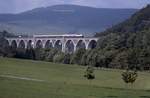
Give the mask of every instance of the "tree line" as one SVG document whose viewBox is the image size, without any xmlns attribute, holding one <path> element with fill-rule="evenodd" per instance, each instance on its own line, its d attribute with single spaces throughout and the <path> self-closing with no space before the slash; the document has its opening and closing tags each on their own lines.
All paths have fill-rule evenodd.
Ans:
<svg viewBox="0 0 150 98">
<path fill-rule="evenodd" d="M 26 59 L 40 60 L 45 61 L 58 63 L 71 64 L 76 64 L 84 66 L 86 66 L 90 65 L 96 67 L 112 68 L 125 69 L 127 68 L 132 69 L 136 68 L 139 70 L 149 70 L 150 62 L 150 32 L 147 31 L 143 32 L 145 31 L 130 35 L 127 36 L 127 34 L 122 35 L 118 35 L 114 33 L 111 34 L 100 38 L 95 49 L 87 50 L 83 48 L 79 49 L 74 53 L 70 54 L 68 53 L 64 53 L 59 50 L 52 48 L 46 49 L 40 48 L 32 49 L 34 48 L 26 49 L 18 48 L 16 49 L 12 47 L 8 46 L 5 46 L 4 42 L 6 41 L 1 41 L 0 55 L 4 57 L 12 57 Z M 6 33 L 5 35 L 3 31 L 3 36 L 4 36 L 8 35 Z M 4 37 L 1 39 L 5 40 Z"/>
</svg>

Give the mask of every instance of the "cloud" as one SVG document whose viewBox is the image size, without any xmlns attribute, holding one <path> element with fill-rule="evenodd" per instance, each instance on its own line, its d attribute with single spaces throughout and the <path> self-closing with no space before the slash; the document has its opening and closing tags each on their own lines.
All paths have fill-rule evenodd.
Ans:
<svg viewBox="0 0 150 98">
<path fill-rule="evenodd" d="M 60 4 L 70 4 L 81 5 L 94 7 L 105 8 L 141 8 L 147 4 L 150 4 L 150 0 L 0 0 L 0 13 L 15 12 L 21 12 L 27 10 L 28 10 L 39 7 L 55 5 Z"/>
</svg>

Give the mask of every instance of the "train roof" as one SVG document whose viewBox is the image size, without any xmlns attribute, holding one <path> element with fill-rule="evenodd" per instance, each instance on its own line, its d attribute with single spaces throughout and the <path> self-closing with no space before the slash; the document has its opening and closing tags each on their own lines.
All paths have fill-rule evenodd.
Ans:
<svg viewBox="0 0 150 98">
<path fill-rule="evenodd" d="M 83 37 L 83 35 L 81 34 L 64 34 L 60 35 L 33 35 L 33 37 Z"/>
</svg>

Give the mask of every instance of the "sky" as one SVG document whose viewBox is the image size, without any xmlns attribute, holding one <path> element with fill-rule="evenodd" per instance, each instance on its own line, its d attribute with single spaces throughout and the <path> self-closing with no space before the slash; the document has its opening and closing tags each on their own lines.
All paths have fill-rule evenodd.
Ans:
<svg viewBox="0 0 150 98">
<path fill-rule="evenodd" d="M 72 4 L 76 5 L 87 6 L 101 8 L 134 8 L 139 9 L 147 5 L 148 4 L 150 4 L 150 0 L 0 0 L 0 13 L 17 13 L 29 10 L 40 7 L 45 7 L 54 5 L 65 4 Z"/>
</svg>

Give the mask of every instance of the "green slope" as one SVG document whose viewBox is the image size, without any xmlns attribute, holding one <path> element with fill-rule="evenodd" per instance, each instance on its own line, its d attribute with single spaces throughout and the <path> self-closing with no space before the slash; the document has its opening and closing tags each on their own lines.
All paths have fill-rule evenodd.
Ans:
<svg viewBox="0 0 150 98">
<path fill-rule="evenodd" d="M 150 85 L 150 74 L 148 73 L 140 73 L 138 79 L 135 84 L 128 86 L 125 85 L 121 79 L 120 75 L 122 71 L 118 70 L 96 70 L 95 75 L 96 73 L 96 78 L 92 83 L 92 85 L 89 85 L 89 81 L 85 80 L 83 76 L 85 68 L 84 67 L 80 67 L 76 65 L 68 65 L 56 64 L 44 62 L 34 61 L 24 60 L 12 59 L 4 58 L 0 58 L 0 98 L 54 98 L 111 98 L 142 98 L 145 96 L 150 96 L 150 91 L 149 93 Z"/>
</svg>

